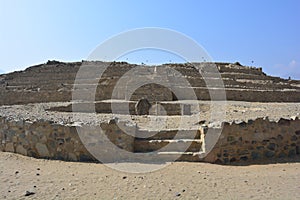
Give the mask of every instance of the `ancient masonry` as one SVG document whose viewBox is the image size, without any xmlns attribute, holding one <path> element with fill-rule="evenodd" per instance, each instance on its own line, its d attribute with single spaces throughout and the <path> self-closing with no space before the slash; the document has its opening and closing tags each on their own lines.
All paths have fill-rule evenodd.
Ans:
<svg viewBox="0 0 300 200">
<path fill-rule="evenodd" d="M 84 84 L 78 85 L 74 84 L 75 79 L 82 62 L 72 63 L 63 63 L 55 61 L 49 61 L 48 63 L 31 67 L 23 71 L 0 75 L 0 151 L 13 152 L 38 158 L 44 158 L 74 161 L 97 161 L 96 156 L 89 151 L 93 148 L 100 148 L 104 151 L 100 156 L 102 162 L 131 161 L 129 156 L 118 156 L 114 149 L 102 140 L 94 137 L 101 127 L 101 134 L 117 147 L 122 150 L 136 154 L 143 153 L 143 162 L 148 155 L 149 162 L 158 161 L 171 161 L 175 156 L 178 161 L 202 161 L 214 163 L 232 163 L 248 161 L 252 162 L 277 158 L 295 157 L 300 155 L 300 123 L 297 116 L 275 120 L 264 118 L 250 119 L 246 121 L 220 121 L 221 126 L 215 126 L 207 119 L 203 121 L 198 121 L 197 126 L 187 126 L 183 129 L 171 128 L 159 131 L 141 126 L 141 122 L 149 116 L 159 119 L 177 117 L 181 115 L 188 117 L 196 116 L 195 107 L 199 102 L 211 100 L 205 81 L 194 66 L 198 66 L 210 77 L 210 72 L 205 68 L 213 63 L 169 64 L 158 66 L 141 66 L 120 62 L 109 63 L 108 67 L 97 84 L 93 105 L 94 110 L 89 110 L 90 102 L 86 102 L 88 98 L 78 102 L 72 102 L 72 92 L 76 86 L 81 89 L 84 97 L 91 95 L 86 89 L 89 84 L 93 84 L 92 80 L 85 80 Z M 289 80 L 268 76 L 259 68 L 241 66 L 239 63 L 215 63 L 221 75 L 225 87 L 226 99 L 232 101 L 259 102 L 288 102 L 293 103 L 300 102 L 300 81 Z M 113 95 L 113 90 L 122 76 L 131 69 L 137 67 L 151 73 L 163 66 L 166 66 L 181 73 L 194 90 L 198 101 L 194 102 L 188 102 L 189 98 L 178 100 L 175 94 L 169 89 L 158 84 L 147 84 L 136 89 L 130 97 L 121 92 Z M 96 123 L 90 123 L 84 120 L 72 118 L 72 109 L 75 105 L 78 109 L 76 111 L 79 116 L 89 116 L 94 111 L 102 118 Z M 213 138 L 218 131 L 222 132 L 215 145 L 208 155 L 200 158 L 198 153 L 208 148 L 207 143 Z M 128 110 L 118 109 L 118 118 L 112 116 L 112 104 L 128 104 Z M 40 112 L 47 113 L 44 117 L 32 117 L 26 110 L 29 105 L 31 110 L 39 108 Z M 138 119 L 136 124 L 128 123 L 127 117 L 134 116 Z M 165 73 L 166 80 L 174 79 L 174 74 Z M 88 130 L 87 136 L 83 136 L 78 133 L 82 129 Z M 98 65 L 108 64 L 101 62 L 89 62 L 83 61 L 83 63 L 90 63 Z M 16 105 L 25 107 L 25 112 L 13 111 L 20 109 Z M 48 102 L 55 102 L 55 106 L 42 106 Z M 125 129 L 129 129 L 134 135 L 127 135 Z M 134 76 L 142 78 L 146 75 L 141 73 Z M 187 89 L 174 85 L 181 90 Z M 223 89 L 216 87 L 215 92 Z M 126 91 L 125 85 L 120 91 Z M 138 116 L 138 114 L 147 114 L 147 116 Z M 59 121 L 55 117 L 64 119 Z M 143 104 L 143 108 L 137 107 Z M 51 114 L 52 118 L 46 116 Z"/>
</svg>

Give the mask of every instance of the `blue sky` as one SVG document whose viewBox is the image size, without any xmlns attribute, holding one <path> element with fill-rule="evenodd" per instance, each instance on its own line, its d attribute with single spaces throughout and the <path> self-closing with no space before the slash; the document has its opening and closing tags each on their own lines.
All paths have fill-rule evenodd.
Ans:
<svg viewBox="0 0 300 200">
<path fill-rule="evenodd" d="M 29 0 L 25 1 L 7 0 L 0 0 L 0 70 L 7 72 L 22 69 L 35 64 L 42 63 L 52 59 L 63 61 L 79 61 L 88 57 L 91 51 L 96 48 L 99 44 L 114 35 L 132 29 L 146 27 L 158 27 L 172 29 L 182 33 L 192 38 L 202 45 L 215 61 L 234 62 L 238 61 L 243 64 L 261 66 L 265 72 L 272 75 L 300 79 L 300 0 L 262 1 L 255 0 L 247 1 L 215 0 L 205 1 L 198 0 L 182 1 L 171 0 L 159 1 L 133 1 L 128 0 L 124 1 L 107 1 L 51 0 Z M 146 59 L 139 55 L 141 63 Z"/>
</svg>

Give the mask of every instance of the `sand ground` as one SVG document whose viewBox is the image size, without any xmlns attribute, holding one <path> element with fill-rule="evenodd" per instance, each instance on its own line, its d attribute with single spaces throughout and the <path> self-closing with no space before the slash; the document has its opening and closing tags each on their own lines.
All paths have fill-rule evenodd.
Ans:
<svg viewBox="0 0 300 200">
<path fill-rule="evenodd" d="M 88 163 L 79 163 L 37 159 L 9 153 L 0 152 L 0 199 L 128 199 L 300 199 L 300 158 L 293 162 L 286 162 L 274 164 L 269 164 L 238 166 L 227 166 L 204 163 L 175 162 L 159 170 L 150 173 L 138 174 L 130 174 L 114 170 L 102 164 Z M 300 115 L 300 103 L 281 104 L 277 103 L 260 103 L 228 102 L 225 121 L 255 119 L 259 117 L 268 117 L 276 121 L 281 117 L 287 118 Z M 62 105 L 55 103 L 21 106 L 3 106 L 0 110 L 0 115 L 13 118 L 28 119 L 43 119 L 66 123 L 73 121 L 93 121 L 110 119 L 112 115 L 93 115 L 78 113 L 78 117 L 69 113 L 45 112 L 45 108 Z M 178 122 L 177 117 L 168 117 L 168 121 L 161 126 L 162 129 L 173 128 Z M 188 128 L 195 126 L 190 117 L 180 117 L 188 123 L 185 123 Z M 202 109 L 201 118 L 208 119 L 209 110 Z M 144 120 L 148 122 L 150 117 L 146 119 L 137 117 L 136 122 Z M 140 123 L 149 127 L 153 127 L 152 123 Z M 26 191 L 35 193 L 25 197 Z"/>
<path fill-rule="evenodd" d="M 88 163 L 78 163 L 48 160 L 30 158 L 15 154 L 0 152 L 0 199 L 300 199 L 300 162 L 271 164 L 239 166 L 226 166 L 204 163 L 192 163 L 180 162 L 172 163 L 166 167 L 150 173 L 140 174 L 130 174 L 114 170 L 102 164 Z M 25 197 L 26 191 L 33 192 L 36 194 Z"/>
</svg>

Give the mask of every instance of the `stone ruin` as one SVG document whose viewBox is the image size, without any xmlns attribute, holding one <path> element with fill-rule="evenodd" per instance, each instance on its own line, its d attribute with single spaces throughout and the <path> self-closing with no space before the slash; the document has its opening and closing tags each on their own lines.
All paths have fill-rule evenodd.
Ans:
<svg viewBox="0 0 300 200">
<path fill-rule="evenodd" d="M 225 117 L 223 121 L 210 121 L 211 97 L 201 73 L 206 73 L 207 77 L 213 79 L 206 67 L 212 63 L 202 63 L 168 64 L 157 66 L 140 66 L 123 62 L 104 63 L 99 61 L 93 62 L 86 61 L 71 63 L 64 63 L 56 61 L 48 61 L 47 63 L 31 67 L 23 71 L 0 75 L 0 127 L 1 151 L 13 152 L 33 157 L 74 161 L 99 161 L 103 162 L 170 161 L 201 161 L 224 164 L 248 161 L 255 162 L 280 158 L 292 158 L 300 155 L 300 125 L 298 117 L 300 110 L 300 81 L 283 79 L 266 75 L 260 68 L 242 66 L 238 63 L 213 63 L 218 69 L 225 87 L 214 87 L 216 93 L 224 90 L 230 106 L 225 112 L 230 117 Z M 114 90 L 119 81 L 130 70 L 137 67 L 141 70 L 133 77 L 142 79 L 149 74 L 160 72 L 161 67 L 166 67 L 178 71 L 190 84 L 191 88 L 185 88 L 178 84 L 173 86 L 180 92 L 192 88 L 197 98 L 192 100 L 188 96 L 180 99 L 168 88 L 161 85 L 152 83 L 140 86 L 129 97 L 126 93 L 126 85 L 122 85 L 116 94 Z M 95 95 L 88 89 L 89 85 L 94 84 L 92 79 L 83 80 L 82 84 L 75 83 L 77 73 L 82 64 L 105 65 L 109 66 L 103 73 L 96 86 Z M 79 101 L 73 101 L 72 96 L 74 88 L 80 89 L 83 99 Z M 172 71 L 168 71 L 161 74 L 168 80 L 176 79 Z M 118 148 L 138 156 L 134 160 L 130 154 L 119 155 Z M 213 148 L 206 145 L 215 137 L 217 141 Z M 83 129 L 87 130 L 83 136 L 78 133 Z M 199 156 L 204 151 L 210 152 L 203 157 Z M 267 111 L 260 111 L 269 106 L 274 106 Z M 93 154 L 93 149 L 97 149 L 98 155 Z M 199 75 L 196 65 L 202 70 Z M 223 102 L 223 98 L 213 100 Z M 272 109 L 280 109 L 275 114 Z M 216 138 L 217 132 L 222 134 Z M 102 131 L 99 137 L 99 127 Z M 129 129 L 132 134 L 126 134 Z M 76 106 L 76 113 L 72 112 Z M 113 107 L 119 108 L 113 111 Z"/>
</svg>

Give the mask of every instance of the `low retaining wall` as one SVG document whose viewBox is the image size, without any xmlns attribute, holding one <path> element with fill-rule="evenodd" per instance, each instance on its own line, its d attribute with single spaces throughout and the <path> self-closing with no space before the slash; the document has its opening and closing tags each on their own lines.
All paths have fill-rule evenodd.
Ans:
<svg viewBox="0 0 300 200">
<path fill-rule="evenodd" d="M 99 141 L 99 133 L 108 137 L 111 142 L 120 148 L 130 152 L 134 151 L 133 150 L 134 137 L 126 135 L 113 121 L 107 123 L 103 123 L 100 125 L 102 130 L 100 133 L 100 127 L 94 126 L 69 126 L 41 120 L 33 122 L 25 121 L 16 121 L 0 117 L 0 138 L 1 140 L 0 151 L 18 153 L 27 156 L 38 158 L 56 159 L 60 160 L 75 161 L 97 161 L 89 152 L 86 147 L 91 148 L 94 146 L 102 147 L 112 152 L 108 156 L 114 153 L 113 150 L 107 149 L 107 145 L 104 141 Z M 79 136 L 78 131 L 87 130 L 88 128 L 88 133 L 83 137 Z M 83 145 L 83 139 L 87 145 Z"/>
<path fill-rule="evenodd" d="M 73 112 L 73 105 L 74 107 L 74 112 L 91 113 L 112 113 L 112 107 L 114 110 L 114 114 L 124 114 L 137 115 L 135 108 L 137 102 L 129 101 L 125 102 L 109 102 L 87 103 L 75 103 L 65 106 L 52 107 L 47 111 L 69 112 Z M 181 103 L 153 102 L 149 112 L 150 115 L 163 115 L 167 116 L 178 115 L 191 115 L 193 110 L 197 110 L 197 104 L 193 103 L 187 104 L 189 103 Z"/>
<path fill-rule="evenodd" d="M 116 152 L 104 141 L 99 137 L 99 127 L 87 126 L 77 126 L 78 130 L 85 128 L 89 130 L 84 138 L 80 138 L 75 126 L 62 125 L 47 121 L 37 121 L 33 122 L 25 121 L 16 121 L 8 118 L 0 117 L 0 136 L 1 142 L 0 147 L 0 151 L 13 152 L 28 156 L 39 158 L 45 158 L 72 161 L 97 161 L 88 151 L 82 143 L 83 139 L 88 146 L 87 148 L 100 148 L 106 152 L 107 159 L 103 158 L 100 160 L 108 160 L 112 157 L 116 158 Z M 217 143 L 209 154 L 204 159 L 199 161 L 228 164 L 243 161 L 251 161 L 270 160 L 277 158 L 291 157 L 300 155 L 300 121 L 297 117 L 296 119 L 281 119 L 277 122 L 271 121 L 267 119 L 258 119 L 240 123 L 225 123 L 220 137 Z M 100 125 L 103 131 L 101 132 L 102 136 L 107 136 L 112 143 L 124 150 L 131 152 L 135 152 L 135 137 L 125 134 L 123 128 L 130 128 L 132 133 L 138 129 L 134 124 L 129 126 L 124 122 L 121 130 L 113 119 L 112 121 Z M 205 145 L 210 139 L 214 137 L 213 132 L 220 129 L 213 129 L 211 135 L 205 135 Z M 196 161 L 192 154 L 190 159 L 185 159 L 188 161 Z"/>
<path fill-rule="evenodd" d="M 255 120 L 249 120 L 248 122 L 234 123 L 231 124 L 225 123 L 220 137 L 217 143 L 209 154 L 204 160 L 208 162 L 219 163 L 229 163 L 241 161 L 249 161 L 270 160 L 274 158 L 285 158 L 300 155 L 300 121 L 298 118 L 294 119 L 281 119 L 277 122 L 260 118 Z M 215 131 L 219 131 L 217 128 Z"/>
</svg>

